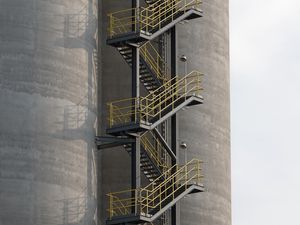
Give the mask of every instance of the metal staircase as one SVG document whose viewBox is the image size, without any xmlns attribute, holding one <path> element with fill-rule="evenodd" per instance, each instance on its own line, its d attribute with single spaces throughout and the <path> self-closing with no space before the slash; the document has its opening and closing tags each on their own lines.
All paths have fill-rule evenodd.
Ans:
<svg viewBox="0 0 300 225">
<path fill-rule="evenodd" d="M 165 177 L 161 175 L 171 168 L 172 164 L 172 158 L 166 148 L 166 144 L 162 143 L 153 131 L 149 131 L 144 133 L 141 137 L 141 168 L 146 177 L 151 182 L 152 182 L 159 177 L 163 180 Z M 131 155 L 131 144 L 127 144 L 123 146 L 127 152 Z"/>
<path fill-rule="evenodd" d="M 164 1 L 157 1 L 147 7 L 132 8 L 109 14 L 109 38 L 106 43 L 115 46 L 117 46 L 123 43 L 130 42 L 139 43 L 145 41 L 152 40 L 182 21 L 202 17 L 202 12 L 199 7 L 201 4 L 201 0 L 166 0 Z"/>
<path fill-rule="evenodd" d="M 125 132 L 139 132 L 153 129 L 184 107 L 193 105 L 202 104 L 203 100 L 200 94 L 202 89 L 201 84 L 202 73 L 194 71 L 180 79 L 177 77 L 171 79 L 163 85 L 148 95 L 144 97 L 124 99 L 108 103 L 109 121 L 109 128 L 107 129 L 107 133 L 113 135 L 119 135 Z"/>
<path fill-rule="evenodd" d="M 108 103 L 108 126 L 105 132 L 111 136 L 97 137 L 96 142 L 107 141 L 103 146 L 107 148 L 123 145 L 124 149 L 128 152 L 131 158 L 131 189 L 108 194 L 109 202 L 107 225 L 118 224 L 143 224 L 176 225 L 176 209 L 174 205 L 186 195 L 205 191 L 201 183 L 201 160 L 194 159 L 182 166 L 178 166 L 177 146 L 176 125 L 174 121 L 177 112 L 185 107 L 202 104 L 203 100 L 201 95 L 202 88 L 201 84 L 202 74 L 196 70 L 182 76 L 176 76 L 176 60 L 175 51 L 171 52 L 171 68 L 169 70 L 167 42 L 169 38 L 174 49 L 174 32 L 165 33 L 174 27 L 179 21 L 202 17 L 202 12 L 199 8 L 201 4 L 201 0 L 145 0 L 148 7 L 140 7 L 137 0 L 132 8 L 109 14 L 109 23 L 107 43 L 117 48 L 120 54 L 132 69 L 132 98 L 115 101 Z M 141 184 L 140 171 L 142 171 L 149 183 L 143 188 Z M 144 86 L 148 93 L 141 97 L 140 84 Z"/>
<path fill-rule="evenodd" d="M 109 218 L 106 224 L 120 224 L 124 217 L 128 223 L 138 223 L 152 222 L 162 215 L 163 213 L 186 195 L 192 193 L 204 192 L 203 186 L 201 183 L 201 161 L 194 159 L 189 162 L 185 165 L 180 167 L 176 164 L 164 173 L 172 174 L 170 175 L 163 174 L 162 176 L 169 177 L 161 182 L 159 177 L 147 186 L 143 188 L 123 191 L 108 194 L 109 200 L 109 206 L 108 210 L 109 214 Z M 135 212 L 136 213 L 132 214 L 133 207 Z"/>
<path fill-rule="evenodd" d="M 140 54 L 141 58 L 140 63 L 140 80 L 143 84 L 146 89 L 150 92 L 158 88 L 170 78 L 170 73 L 167 65 L 150 41 L 142 45 L 140 49 Z M 129 65 L 131 68 L 133 62 L 132 55 L 132 48 L 127 45 L 117 47 L 118 51 L 122 55 L 124 59 Z"/>
</svg>

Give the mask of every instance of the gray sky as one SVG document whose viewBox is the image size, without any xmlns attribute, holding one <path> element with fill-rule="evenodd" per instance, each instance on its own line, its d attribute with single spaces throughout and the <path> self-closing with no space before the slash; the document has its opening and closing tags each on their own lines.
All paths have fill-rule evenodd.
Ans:
<svg viewBox="0 0 300 225">
<path fill-rule="evenodd" d="M 231 98 L 232 142 L 232 177 L 233 225 L 300 225 L 300 0 L 294 0 L 231 0 L 230 18 L 231 22 Z"/>
</svg>

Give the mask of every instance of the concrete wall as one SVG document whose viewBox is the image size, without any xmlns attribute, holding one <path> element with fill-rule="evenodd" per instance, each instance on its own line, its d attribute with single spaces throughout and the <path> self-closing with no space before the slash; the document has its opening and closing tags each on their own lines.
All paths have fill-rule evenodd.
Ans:
<svg viewBox="0 0 300 225">
<path fill-rule="evenodd" d="M 181 225 L 231 225 L 230 157 L 229 84 L 229 69 L 228 0 L 203 0 L 204 17 L 185 23 L 177 24 L 178 56 L 185 54 L 188 58 L 187 71 L 199 70 L 205 73 L 203 87 L 204 105 L 195 106 L 178 113 L 179 127 L 178 145 L 183 141 L 187 143 L 188 149 L 188 159 L 197 158 L 204 160 L 204 184 L 207 192 L 201 194 L 191 195 L 182 200 L 180 204 L 181 212 L 179 216 Z M 102 68 L 101 99 L 98 103 L 102 105 L 101 111 L 102 115 L 100 126 L 103 135 L 105 133 L 107 112 L 104 104 L 109 101 L 130 97 L 131 77 L 131 70 L 115 48 L 105 45 L 107 31 L 107 13 L 129 8 L 130 1 L 120 1 L 103 0 L 102 21 Z M 99 204 L 101 214 L 100 220 L 103 225 L 108 214 L 106 213 L 107 201 L 104 195 L 109 192 L 130 189 L 130 157 L 121 147 L 102 151 L 100 166 L 102 174 L 99 182 L 103 198 Z M 178 62 L 178 74 L 184 74 L 184 66 L 182 62 Z M 184 150 L 180 150 L 180 162 L 184 164 Z"/>
<path fill-rule="evenodd" d="M 203 90 L 204 105 L 192 107 L 179 113 L 179 142 L 187 142 L 188 159 L 194 158 L 198 158 L 204 161 L 203 168 L 203 172 L 205 177 L 204 181 L 206 192 L 198 195 L 192 195 L 184 199 L 181 203 L 181 225 L 231 225 L 231 196 L 230 163 L 230 125 L 229 74 L 229 41 L 228 0 L 203 0 L 203 10 L 204 14 L 203 18 L 183 24 L 177 25 L 178 35 L 178 56 L 185 54 L 188 58 L 187 66 L 189 71 L 197 69 L 204 73 L 203 82 Z M 178 72 L 181 73 L 185 70 L 182 62 L 178 62 Z M 181 161 L 184 161 L 184 150 L 180 150 L 181 154 Z"/>
<path fill-rule="evenodd" d="M 55 1 L 33 0 L 0 0 L 0 137 L 0 225 L 80 224 L 96 224 L 96 175 L 94 151 L 94 141 L 96 118 L 96 61 L 94 55 L 96 51 L 97 15 L 96 0 L 67 0 Z"/>
</svg>

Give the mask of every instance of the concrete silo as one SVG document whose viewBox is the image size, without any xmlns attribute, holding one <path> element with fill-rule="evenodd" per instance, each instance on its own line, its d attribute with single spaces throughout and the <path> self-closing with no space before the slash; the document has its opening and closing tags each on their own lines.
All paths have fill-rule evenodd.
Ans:
<svg viewBox="0 0 300 225">
<path fill-rule="evenodd" d="M 31 0 L 2 0 L 0 10 L 0 212 L 0 225 L 81 224 L 119 224 L 123 223 L 186 224 L 231 225 L 230 186 L 229 81 L 228 1 L 214 0 L 210 1 L 190 0 L 134 0 L 130 1 L 116 0 L 71 0 L 53 1 Z M 97 158 L 94 153 L 97 125 L 99 129 L 96 140 L 99 149 Z M 112 193 L 108 199 L 106 193 Z"/>
<path fill-rule="evenodd" d="M 96 175 L 94 151 L 94 139 L 96 127 L 96 74 L 97 60 L 95 60 L 97 31 L 97 2 L 92 0 L 73 0 L 53 1 L 31 0 L 3 0 L 0 4 L 0 145 L 0 225 L 83 224 L 96 224 Z"/>
<path fill-rule="evenodd" d="M 100 100 L 101 114 L 99 148 L 111 147 L 100 151 L 101 159 L 99 165 L 101 173 L 99 177 L 100 193 L 99 212 L 101 224 L 119 224 L 125 222 L 137 223 L 152 222 L 156 224 L 182 224 L 189 225 L 196 224 L 211 225 L 216 224 L 231 225 L 230 152 L 229 49 L 228 1 L 215 0 L 199 2 L 190 0 L 142 1 L 104 1 L 102 3 L 102 33 L 101 37 L 102 49 L 102 79 L 98 86 L 102 87 Z M 205 178 L 200 180 L 204 185 L 204 192 L 192 195 L 181 195 L 181 190 L 174 192 L 167 188 L 159 194 L 165 200 L 158 210 L 157 206 L 162 202 L 155 197 L 151 198 L 146 192 L 156 195 L 160 183 L 173 176 L 164 172 L 164 166 L 171 169 L 174 164 L 185 165 L 195 158 L 203 161 L 201 174 Z M 164 102 L 155 99 L 162 93 L 168 93 L 163 97 L 173 96 L 177 90 L 183 90 L 191 76 L 202 75 L 192 71 L 200 71 L 205 75 L 201 77 L 201 82 L 203 101 L 197 98 L 194 103 L 182 105 L 181 111 L 176 103 L 172 109 L 177 113 L 171 114 L 170 105 L 178 96 L 185 97 L 186 90 Z M 176 160 L 162 165 L 150 166 L 145 161 L 159 161 L 164 156 L 161 149 L 170 150 L 176 155 Z M 148 143 L 152 143 L 154 150 L 160 148 L 160 157 L 156 158 L 148 151 L 143 136 L 146 132 L 154 133 L 148 137 Z M 168 182 L 169 187 L 181 187 L 182 178 L 174 177 L 178 182 Z M 164 72 L 168 81 L 177 75 L 177 79 L 164 86 L 165 82 L 161 76 Z M 192 96 L 201 97 L 192 89 L 185 101 Z M 168 91 L 176 82 L 180 82 L 173 91 Z M 167 146 L 161 141 L 158 132 L 166 141 Z M 149 73 L 156 75 L 156 79 L 151 79 Z M 187 188 L 198 182 L 186 184 Z M 154 106 L 159 105 L 168 112 Z M 110 199 L 105 195 L 112 192 Z M 171 170 L 171 174 L 176 173 L 176 169 Z M 175 197 L 167 197 L 175 192 Z M 146 46 L 149 40 L 152 47 Z M 129 100 L 115 101 L 135 97 Z M 109 102 L 109 109 L 104 105 Z M 186 174 L 187 167 L 185 171 L 177 172 Z M 118 191 L 129 190 L 127 193 Z M 156 115 L 159 111 L 163 115 Z M 140 84 L 135 78 L 139 78 Z M 181 196 L 180 201 L 176 197 Z M 147 106 L 152 104 L 152 108 Z"/>
</svg>

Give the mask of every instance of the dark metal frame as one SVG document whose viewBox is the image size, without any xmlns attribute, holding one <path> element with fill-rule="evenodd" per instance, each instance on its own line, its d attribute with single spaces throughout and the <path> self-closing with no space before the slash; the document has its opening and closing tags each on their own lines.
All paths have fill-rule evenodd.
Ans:
<svg viewBox="0 0 300 225">
<path fill-rule="evenodd" d="M 171 30 L 171 78 L 172 78 L 176 77 L 177 71 L 177 50 L 176 31 L 176 27 L 174 26 Z M 178 127 L 177 122 L 177 116 L 175 113 L 171 118 L 171 148 L 173 152 L 173 154 L 177 157 L 174 159 L 173 157 L 172 162 L 172 166 L 176 164 L 177 164 L 178 159 L 177 155 L 178 151 L 177 144 L 177 131 Z M 174 225 L 179 224 L 177 220 L 177 207 L 175 204 L 171 209 L 171 224 Z"/>
<path fill-rule="evenodd" d="M 141 172 L 140 163 L 141 149 L 140 136 L 138 133 L 135 138 L 135 142 L 132 144 L 131 155 L 131 188 L 132 190 L 139 189 L 141 186 Z M 138 98 L 140 95 L 140 81 L 139 77 L 140 65 L 140 51 L 138 46 L 132 46 L 132 98 Z M 132 0 L 132 8 L 139 8 L 140 4 L 140 0 Z M 137 207 L 133 206 L 132 209 L 132 213 L 136 214 L 137 215 L 138 214 L 137 209 Z M 132 198 L 133 196 L 136 202 L 138 198 L 139 197 L 135 195 L 138 193 L 134 191 L 132 194 Z M 134 108 L 135 107 L 134 105 L 140 103 L 134 101 L 133 104 L 132 102 Z M 133 19 L 134 17 L 136 15 L 133 15 Z"/>
</svg>

